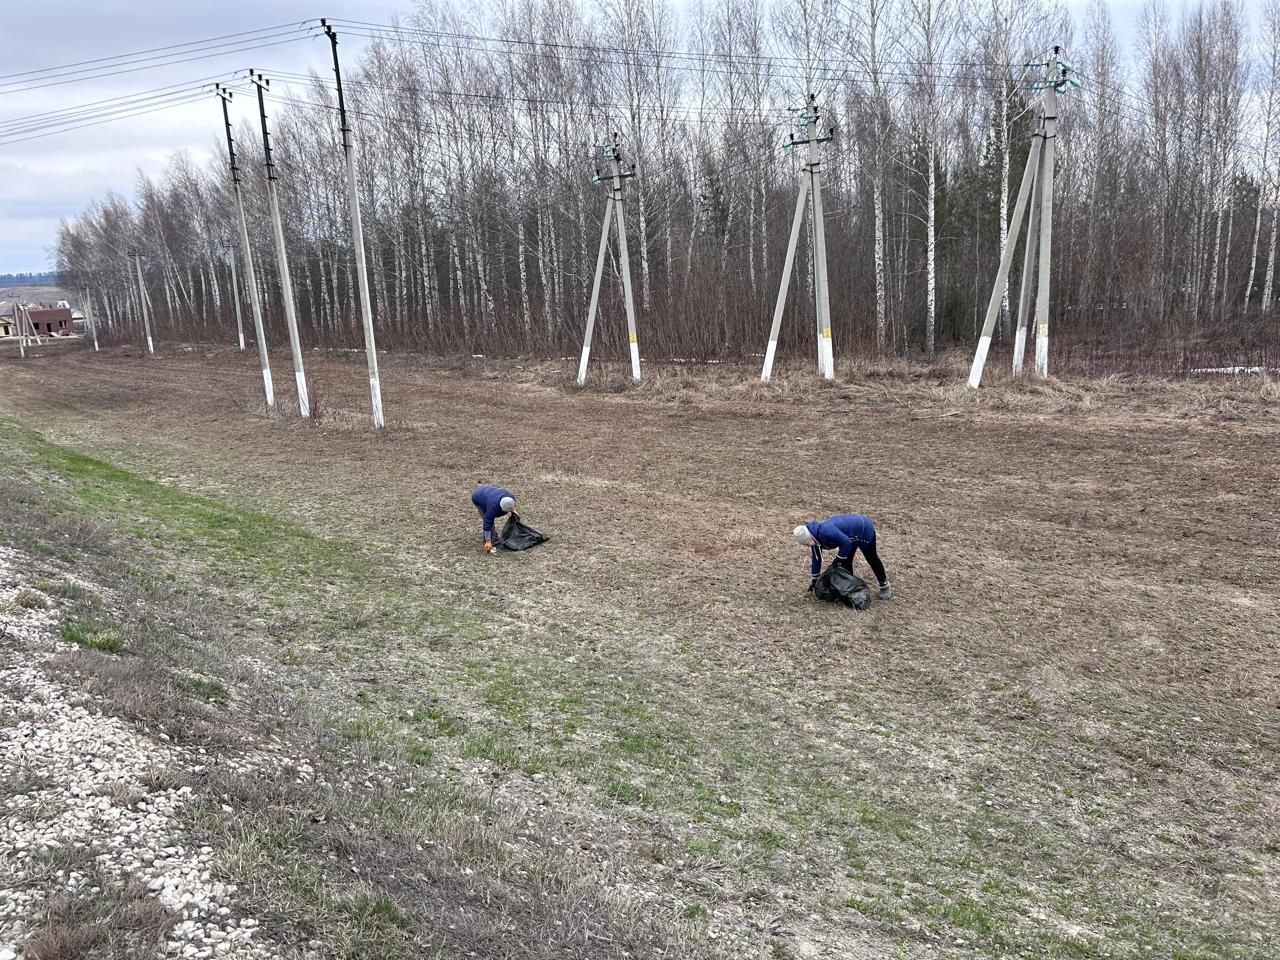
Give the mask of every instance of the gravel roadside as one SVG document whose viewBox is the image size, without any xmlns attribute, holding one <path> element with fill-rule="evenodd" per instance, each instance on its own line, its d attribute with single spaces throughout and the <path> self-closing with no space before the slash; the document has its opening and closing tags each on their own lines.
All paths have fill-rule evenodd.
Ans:
<svg viewBox="0 0 1280 960">
<path fill-rule="evenodd" d="M 193 845 L 177 816 L 191 796 L 191 786 L 172 787 L 172 770 L 200 771 L 209 758 L 145 734 L 118 718 L 105 715 L 85 693 L 57 681 L 46 667 L 51 659 L 76 648 L 60 639 L 60 616 L 55 599 L 35 590 L 27 572 L 36 568 L 29 558 L 0 546 L 0 868 L 0 960 L 71 956 L 114 933 L 89 922 L 90 906 L 113 905 L 113 921 L 130 920 L 141 929 L 128 931 L 134 943 L 151 935 L 164 956 L 261 960 L 281 956 L 277 949 L 257 935 L 258 921 L 237 909 L 237 886 L 212 878 L 213 848 Z"/>
</svg>

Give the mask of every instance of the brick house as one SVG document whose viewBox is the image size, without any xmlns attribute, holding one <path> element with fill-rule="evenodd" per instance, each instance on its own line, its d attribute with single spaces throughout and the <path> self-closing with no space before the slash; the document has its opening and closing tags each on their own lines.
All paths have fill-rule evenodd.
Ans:
<svg viewBox="0 0 1280 960">
<path fill-rule="evenodd" d="M 27 311 L 32 327 L 37 336 L 65 336 L 74 333 L 72 311 L 67 307 L 31 307 Z"/>
</svg>

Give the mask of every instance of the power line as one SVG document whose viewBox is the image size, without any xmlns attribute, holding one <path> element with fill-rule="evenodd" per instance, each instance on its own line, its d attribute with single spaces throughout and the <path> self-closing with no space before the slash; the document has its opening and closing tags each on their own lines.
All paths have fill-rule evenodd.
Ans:
<svg viewBox="0 0 1280 960">
<path fill-rule="evenodd" d="M 144 109 L 140 109 L 128 114 L 108 116 L 104 119 L 96 119 L 27 136 L 12 138 L 0 138 L 0 144 L 5 146 L 15 144 L 111 122 L 122 119 L 129 119 L 192 103 L 202 99 L 207 95 L 206 91 L 201 90 L 188 94 L 185 98 Z"/>
<path fill-rule="evenodd" d="M 383 85 L 371 81 L 347 80 L 346 85 L 357 89 L 375 91 L 378 95 L 405 102 L 412 101 L 416 92 L 430 97 L 467 99 L 492 102 L 521 103 L 529 105 L 564 106 L 564 100 L 507 93 L 469 90 L 450 90 L 435 88 L 417 88 L 412 92 L 396 92 Z M 689 107 L 673 107 L 669 112 L 664 108 L 605 102 L 592 100 L 585 104 L 588 108 L 601 109 L 612 109 L 629 113 L 633 111 L 657 117 L 667 116 L 670 120 L 684 120 L 688 122 L 707 122 L 710 117 L 718 118 L 723 115 L 723 111 L 705 110 Z M 290 80 L 324 82 L 318 77 L 278 71 L 276 75 Z M 779 109 L 779 118 L 776 122 L 760 120 L 760 123 L 775 126 L 784 122 Z"/>
<path fill-rule="evenodd" d="M 579 44 L 556 41 L 480 35 L 341 18 L 329 18 L 334 25 L 345 24 L 347 32 L 360 28 L 370 28 L 374 30 L 420 35 L 435 39 L 466 40 L 482 42 L 535 47 L 540 52 L 546 47 L 602 53 L 624 53 L 639 56 L 662 56 L 677 59 L 700 60 L 712 59 L 723 62 L 723 56 L 717 52 L 679 51 L 650 46 L 627 48 L 604 44 Z M 794 55 L 734 54 L 735 59 L 762 62 L 767 65 L 775 61 L 787 61 L 806 66 L 811 62 L 807 58 Z M 1023 63 L 1003 63 L 996 61 L 959 60 L 955 61 L 936 61 L 935 66 L 971 66 L 978 64 L 996 67 L 1025 67 Z M 917 61 L 884 59 L 880 63 L 899 66 L 917 66 Z M 372 36 L 383 37 L 382 32 Z"/>
<path fill-rule="evenodd" d="M 266 33 L 277 33 L 288 28 L 299 29 L 305 26 L 307 21 L 293 24 L 284 24 L 197 40 L 146 49 L 130 53 L 73 62 L 53 67 L 41 68 L 4 74 L 0 74 L 0 86 L 7 85 L 2 82 L 12 78 L 28 76 L 35 74 L 66 71 L 75 68 L 95 64 L 103 64 L 109 61 L 130 59 L 153 53 L 185 47 L 202 46 L 225 40 Z"/>
<path fill-rule="evenodd" d="M 757 76 L 741 69 L 731 61 L 727 61 L 714 54 L 673 56 L 673 59 L 688 61 L 666 65 L 673 70 L 729 78 Z M 521 55 L 553 60 L 563 63 L 578 63 L 601 66 L 600 57 L 577 56 L 534 49 L 518 51 Z M 919 83 L 919 75 L 916 71 L 884 70 L 875 74 L 883 81 L 905 86 L 904 81 Z M 346 34 L 374 40 L 386 40 L 398 43 L 421 43 L 411 38 L 385 35 L 348 28 Z M 766 81 L 790 80 L 806 85 L 815 78 L 808 75 L 775 71 L 762 78 Z M 488 47 L 455 43 L 437 42 L 433 45 L 438 48 L 477 53 L 493 53 Z M 848 80 L 852 77 L 851 67 L 846 66 L 842 71 L 832 71 L 825 61 L 815 61 L 821 65 L 818 72 L 831 74 L 826 79 L 835 81 Z M 596 47 L 587 49 L 602 54 L 637 56 L 646 54 L 650 51 L 623 48 Z M 985 74 L 981 75 L 957 75 L 956 79 L 995 82 L 1003 78 Z M 499 38 L 479 38 L 479 42 L 506 42 Z M 862 71 L 861 79 L 872 79 L 871 74 L 864 68 L 857 68 Z"/>
<path fill-rule="evenodd" d="M 224 73 L 149 89 L 132 93 L 76 105 L 58 110 L 41 112 L 0 121 L 0 132 L 9 127 L 20 126 L 27 122 L 62 116 L 70 116 L 84 112 L 90 112 L 94 108 L 116 103 L 133 100 L 144 95 L 161 93 L 179 88 L 189 87 L 195 84 L 214 82 L 228 76 Z"/>
<path fill-rule="evenodd" d="M 23 134 L 75 125 L 80 122 L 90 120 L 104 120 L 123 117 L 144 106 L 155 105 L 181 98 L 203 90 L 205 86 L 198 84 L 188 84 L 167 92 L 135 97 L 121 103 L 66 115 L 56 115 L 0 130 L 0 137 L 11 138 Z"/>
<path fill-rule="evenodd" d="M 145 63 L 139 66 L 131 66 L 124 69 L 113 69 L 84 76 L 75 76 L 65 79 L 54 79 L 12 89 L 0 89 L 0 96 L 8 95 L 70 84 L 106 79 L 146 70 L 162 68 L 285 45 L 309 38 L 308 36 L 299 35 L 269 42 L 253 43 L 228 49 L 154 63 Z"/>
</svg>

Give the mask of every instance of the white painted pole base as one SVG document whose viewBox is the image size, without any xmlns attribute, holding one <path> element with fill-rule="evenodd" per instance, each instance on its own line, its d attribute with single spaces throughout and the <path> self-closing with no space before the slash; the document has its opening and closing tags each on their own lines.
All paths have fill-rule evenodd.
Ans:
<svg viewBox="0 0 1280 960">
<path fill-rule="evenodd" d="M 295 371 L 295 378 L 297 387 L 300 416 L 305 419 L 310 417 L 311 413 L 309 398 L 304 371 L 300 369 Z"/>
<path fill-rule="evenodd" d="M 822 374 L 825 380 L 834 381 L 834 368 L 833 345 L 829 326 L 823 330 L 820 342 L 820 349 L 823 367 Z"/>
<path fill-rule="evenodd" d="M 152 338 L 149 333 L 147 336 L 147 346 L 149 354 L 154 354 L 154 346 Z"/>
<path fill-rule="evenodd" d="M 770 340 L 767 346 L 761 377 L 762 382 L 766 383 L 770 382 L 772 368 L 773 368 L 777 344 L 777 340 Z"/>
<path fill-rule="evenodd" d="M 630 345 L 630 351 L 632 371 L 632 379 L 636 382 L 640 382 L 641 376 L 640 356 L 638 348 L 637 336 L 634 332 L 629 335 Z"/>
<path fill-rule="evenodd" d="M 1048 368 L 1049 340 L 1047 325 L 1042 325 L 1038 331 L 1036 341 L 1035 373 L 1038 377 L 1045 378 L 1049 376 Z"/>
<path fill-rule="evenodd" d="M 262 369 L 262 376 L 264 388 L 265 401 L 268 411 L 273 410 L 275 405 L 274 391 L 272 375 L 269 367 L 264 366 Z"/>
<path fill-rule="evenodd" d="M 980 338 L 968 382 L 969 388 L 975 390 L 979 387 L 992 339 L 990 335 L 984 335 Z"/>
<path fill-rule="evenodd" d="M 1026 341 L 1026 329 L 1024 325 L 1019 325 L 1016 331 L 1013 357 L 1012 364 L 1012 371 L 1014 376 L 1021 376 L 1023 372 Z"/>
<path fill-rule="evenodd" d="M 375 428 L 382 429 L 385 425 L 382 399 L 379 379 L 375 376 L 371 376 L 369 380 L 373 411 L 373 417 Z"/>
</svg>

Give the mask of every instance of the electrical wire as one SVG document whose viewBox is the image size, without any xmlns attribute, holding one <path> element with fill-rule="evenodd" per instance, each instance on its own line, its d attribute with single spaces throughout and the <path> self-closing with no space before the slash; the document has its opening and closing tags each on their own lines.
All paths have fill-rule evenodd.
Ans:
<svg viewBox="0 0 1280 960">
<path fill-rule="evenodd" d="M 195 84 L 209 83 L 224 79 L 229 75 L 223 73 L 149 89 L 132 93 L 76 105 L 58 110 L 42 112 L 0 121 L 0 133 L 9 128 L 44 119 L 72 116 L 83 113 L 91 113 L 93 109 L 125 101 L 131 101 L 145 95 L 161 93 L 179 88 L 189 87 Z"/>
<path fill-rule="evenodd" d="M 193 94 L 207 92 L 208 84 L 189 84 L 167 92 L 131 98 L 125 102 L 65 116 L 56 116 L 0 130 L 0 137 L 7 138 L 46 130 L 53 132 L 64 127 L 74 126 L 80 122 L 91 120 L 105 120 L 126 117 L 136 110 L 149 105 L 158 105 Z"/>
<path fill-rule="evenodd" d="M 194 103 L 204 99 L 208 95 L 204 90 L 189 95 L 183 99 L 136 111 L 128 114 L 111 116 L 101 119 L 95 119 L 31 135 L 14 138 L 0 138 L 0 146 L 6 146 L 81 129 L 123 119 L 128 119 Z"/>
<path fill-rule="evenodd" d="M 124 69 L 113 69 L 84 76 L 75 76 L 64 79 L 53 79 L 13 89 L 0 89 L 0 96 L 4 96 L 64 85 L 112 78 L 142 71 L 169 67 L 216 58 L 242 54 L 247 52 L 277 47 L 282 45 L 295 43 L 310 38 L 309 34 L 289 37 L 268 42 L 252 43 L 224 50 L 220 50 L 153 63 L 147 63 L 137 66 L 130 66 Z"/>
<path fill-rule="evenodd" d="M 417 88 L 411 93 L 388 92 L 386 87 L 372 82 L 344 78 L 344 89 L 355 90 L 358 97 L 361 91 L 374 91 L 377 96 L 410 103 L 420 94 L 431 97 L 549 106 L 564 106 L 563 100 L 506 93 L 469 90 L 447 90 L 435 88 Z M 590 100 L 585 106 L 589 109 L 615 110 L 628 114 L 634 111 L 646 115 L 693 122 L 720 122 L 723 111 L 699 110 L 689 107 L 657 108 Z M 299 82 L 321 81 L 318 76 L 278 71 L 271 76 Z M 784 121 L 770 121 L 736 120 L 735 123 L 752 122 L 775 125 Z"/>
<path fill-rule="evenodd" d="M 328 22 L 337 28 L 341 24 L 350 32 L 357 29 L 396 33 L 419 35 L 434 39 L 460 40 L 534 47 L 540 51 L 548 47 L 598 53 L 623 54 L 648 57 L 656 56 L 690 60 L 723 60 L 720 54 L 711 52 L 679 51 L 650 46 L 627 48 L 604 44 L 578 44 L 554 41 L 508 37 L 498 37 L 356 20 L 347 18 L 328 18 Z M 764 65 L 770 65 L 775 61 L 787 61 L 804 66 L 809 64 L 808 58 L 795 55 L 735 54 L 734 59 L 759 62 Z M 936 61 L 935 66 L 971 66 L 975 61 Z M 916 66 L 916 61 L 884 59 L 879 62 L 887 65 Z M 1024 64 L 987 61 L 984 64 L 996 67 L 1024 67 Z"/>
<path fill-rule="evenodd" d="M 307 25 L 310 21 L 304 21 L 300 23 L 284 24 L 197 40 L 146 49 L 130 53 L 73 62 L 53 67 L 41 68 L 4 74 L 0 74 L 0 85 L 12 78 L 30 76 L 34 74 L 65 71 L 94 64 L 103 64 L 111 61 L 137 58 L 143 55 L 185 47 L 209 45 L 219 41 L 265 33 L 276 33 L 289 28 L 298 29 Z"/>
<path fill-rule="evenodd" d="M 725 77 L 755 76 L 739 69 L 731 62 L 726 62 L 712 54 L 672 58 L 688 62 L 669 64 L 670 69 L 706 75 Z M 549 53 L 543 50 L 518 51 L 523 55 L 565 62 L 581 63 L 599 66 L 609 62 L 598 57 L 572 56 L 561 53 Z M 915 71 L 883 70 L 873 74 L 884 81 L 905 85 L 919 82 L 919 73 Z M 478 53 L 493 53 L 490 48 L 474 44 L 436 42 L 436 48 Z M 369 32 L 348 30 L 348 34 L 374 40 L 387 40 L 400 43 L 421 43 L 413 39 Z M 807 85 L 813 77 L 773 70 L 766 79 L 796 81 Z M 600 52 L 639 57 L 648 51 L 599 47 L 594 49 Z M 991 74 L 960 76 L 956 78 L 977 81 L 995 82 L 1001 78 Z M 854 74 L 847 66 L 842 73 L 834 74 L 831 79 L 846 80 Z M 480 38 L 480 42 L 503 42 L 502 38 Z M 864 69 L 861 79 L 872 79 L 873 73 Z M 823 62 L 823 70 L 830 70 Z"/>
</svg>

